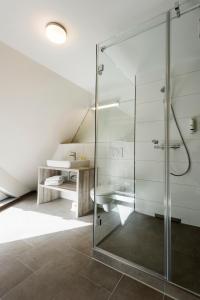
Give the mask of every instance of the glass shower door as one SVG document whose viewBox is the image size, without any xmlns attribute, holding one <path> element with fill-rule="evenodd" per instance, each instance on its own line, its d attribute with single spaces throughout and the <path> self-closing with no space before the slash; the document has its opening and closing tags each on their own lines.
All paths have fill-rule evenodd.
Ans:
<svg viewBox="0 0 200 300">
<path fill-rule="evenodd" d="M 165 97 L 162 92 L 165 85 L 166 55 L 166 15 L 159 18 L 160 24 L 147 30 L 136 37 L 132 40 L 132 44 L 138 53 L 136 75 L 136 99 L 135 158 L 135 210 L 132 219 L 132 232 L 133 236 L 132 255 L 132 261 L 141 266 L 155 273 L 165 276 L 165 258 L 164 254 L 165 238 L 164 222 L 165 218 L 164 193 L 165 181 L 164 169 L 165 165 L 165 122 L 164 117 L 165 113 L 165 109 L 164 105 Z"/>
<path fill-rule="evenodd" d="M 183 5 L 180 17 L 173 16 L 171 23 L 171 115 L 170 145 L 176 144 L 178 147 L 170 150 L 170 172 L 171 194 L 171 211 L 172 219 L 171 223 L 172 241 L 172 268 L 171 281 L 199 294 L 200 292 L 200 130 L 200 37 L 200 8 L 197 8 L 183 14 L 185 7 Z"/>
<path fill-rule="evenodd" d="M 128 261 L 137 267 L 145 269 L 165 276 L 164 268 L 165 264 L 164 257 L 164 164 L 165 154 L 164 109 L 164 97 L 162 90 L 165 84 L 166 54 L 166 15 L 162 15 L 138 28 L 126 38 L 121 38 L 104 49 L 98 51 L 97 98 L 96 121 L 97 128 L 96 133 L 96 188 L 95 192 L 96 206 L 95 231 L 95 246 Z M 104 107 L 109 104 L 116 106 Z"/>
<path fill-rule="evenodd" d="M 134 211 L 134 102 L 134 80 L 129 78 L 124 74 L 107 53 L 103 52 L 99 52 L 98 61 L 98 86 L 96 118 L 96 188 L 95 192 L 96 208 L 95 239 L 95 245 L 103 249 L 121 256 L 120 250 L 122 246 L 119 244 L 119 240 L 116 235 L 118 235 L 118 228 L 125 225 L 129 216 Z"/>
</svg>

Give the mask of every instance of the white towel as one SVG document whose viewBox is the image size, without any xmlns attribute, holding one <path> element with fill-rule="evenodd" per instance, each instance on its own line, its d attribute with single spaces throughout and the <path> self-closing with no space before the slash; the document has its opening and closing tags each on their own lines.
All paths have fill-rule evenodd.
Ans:
<svg viewBox="0 0 200 300">
<path fill-rule="evenodd" d="M 55 176 L 49 177 L 45 179 L 45 183 L 43 184 L 48 185 L 53 185 L 57 186 L 61 185 L 64 181 L 64 176 L 60 175 L 61 176 Z"/>
<path fill-rule="evenodd" d="M 56 181 L 63 180 L 63 176 L 61 175 L 59 176 L 54 176 L 46 178 L 45 182 L 46 181 Z"/>
<path fill-rule="evenodd" d="M 64 181 L 62 180 L 53 180 L 49 181 L 51 180 L 46 181 L 46 179 L 44 184 L 47 185 L 51 185 L 58 186 L 62 184 L 63 184 Z"/>
</svg>

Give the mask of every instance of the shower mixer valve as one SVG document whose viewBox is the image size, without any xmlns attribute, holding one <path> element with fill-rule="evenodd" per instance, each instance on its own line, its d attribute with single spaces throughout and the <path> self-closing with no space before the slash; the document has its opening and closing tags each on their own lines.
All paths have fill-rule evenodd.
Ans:
<svg viewBox="0 0 200 300">
<path fill-rule="evenodd" d="M 159 144 L 159 141 L 155 139 L 153 139 L 152 142 L 154 145 L 154 149 L 159 149 L 163 150 L 168 147 L 168 148 L 173 149 L 175 150 L 180 148 L 182 146 L 178 143 L 172 144 L 168 146 L 166 146 L 163 144 Z"/>
</svg>

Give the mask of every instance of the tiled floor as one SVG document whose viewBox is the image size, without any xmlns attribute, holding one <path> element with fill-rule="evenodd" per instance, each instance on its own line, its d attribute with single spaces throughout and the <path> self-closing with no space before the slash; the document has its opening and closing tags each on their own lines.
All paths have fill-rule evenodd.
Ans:
<svg viewBox="0 0 200 300">
<path fill-rule="evenodd" d="M 36 207 L 36 195 L 32 195 L 20 202 L 0 213 L 0 296 L 1 300 L 76 300 L 102 300 L 106 299 L 117 300 L 128 300 L 132 299 L 137 300 L 147 300 L 168 299 L 160 293 L 98 262 L 92 258 L 91 246 L 92 244 L 92 216 L 83 217 L 78 220 L 74 220 L 74 213 L 70 211 L 70 202 L 63 200 L 59 200 Z"/>
<path fill-rule="evenodd" d="M 164 227 L 163 220 L 138 213 L 134 213 L 130 216 L 126 225 L 119 227 L 100 243 L 99 247 L 112 253 L 145 267 L 158 273 L 163 274 L 164 240 Z M 172 281 L 179 285 L 184 287 L 197 293 L 200 293 L 200 228 L 196 227 L 172 222 Z"/>
</svg>

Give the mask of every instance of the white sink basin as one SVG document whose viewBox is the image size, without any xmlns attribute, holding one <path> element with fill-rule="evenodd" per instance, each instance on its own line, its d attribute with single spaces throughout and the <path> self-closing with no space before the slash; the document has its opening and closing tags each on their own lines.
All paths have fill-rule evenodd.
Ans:
<svg viewBox="0 0 200 300">
<path fill-rule="evenodd" d="M 49 160 L 47 160 L 47 166 L 52 167 L 70 168 L 74 168 L 89 167 L 89 165 L 90 161 L 88 160 L 79 160 L 69 161 L 65 160 L 61 161 Z"/>
</svg>

